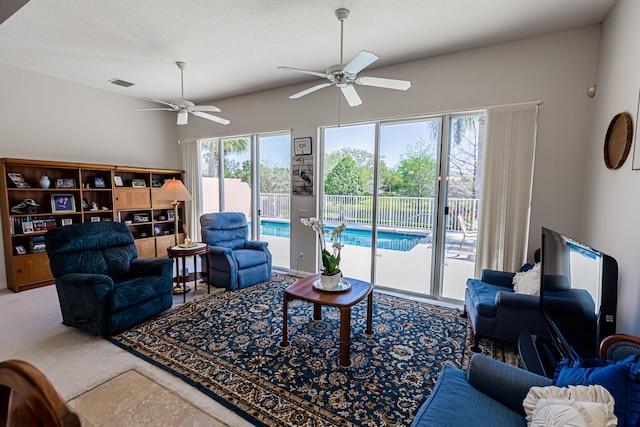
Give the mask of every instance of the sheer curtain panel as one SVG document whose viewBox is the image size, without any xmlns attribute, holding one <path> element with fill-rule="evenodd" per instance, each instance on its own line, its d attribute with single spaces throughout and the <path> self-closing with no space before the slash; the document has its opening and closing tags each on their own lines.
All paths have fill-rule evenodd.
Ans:
<svg viewBox="0 0 640 427">
<path fill-rule="evenodd" d="M 487 109 L 487 133 L 485 151 L 483 187 L 479 211 L 479 222 L 475 273 L 478 278 L 481 271 L 486 268 L 507 271 L 518 271 L 526 258 L 528 238 L 538 107 L 536 103 L 497 107 Z"/>
</svg>

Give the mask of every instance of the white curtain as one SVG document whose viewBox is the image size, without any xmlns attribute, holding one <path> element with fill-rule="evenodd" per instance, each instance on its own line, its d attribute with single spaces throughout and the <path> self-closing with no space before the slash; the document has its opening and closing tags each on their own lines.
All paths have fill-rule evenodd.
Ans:
<svg viewBox="0 0 640 427">
<path fill-rule="evenodd" d="M 200 224 L 199 219 L 203 211 L 203 202 L 201 172 L 201 153 L 199 140 L 193 139 L 180 141 L 182 164 L 182 168 L 185 172 L 184 181 L 185 186 L 192 196 L 193 200 L 189 202 L 185 202 L 185 219 L 192 241 L 201 241 Z"/>
<path fill-rule="evenodd" d="M 536 134 L 538 105 L 532 103 L 517 105 L 491 108 L 487 110 L 487 133 L 485 147 L 482 190 L 479 212 L 479 221 L 475 273 L 478 278 L 482 269 L 486 268 L 507 271 L 518 271 L 526 259 L 528 239 L 533 169 Z"/>
</svg>

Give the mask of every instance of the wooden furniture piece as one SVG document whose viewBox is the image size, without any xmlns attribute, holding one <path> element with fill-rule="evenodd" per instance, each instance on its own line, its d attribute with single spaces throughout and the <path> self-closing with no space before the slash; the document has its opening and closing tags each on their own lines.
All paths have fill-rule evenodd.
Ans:
<svg viewBox="0 0 640 427">
<path fill-rule="evenodd" d="M 321 320 L 321 309 L 322 305 L 340 308 L 340 341 L 339 364 L 343 367 L 350 367 L 351 307 L 368 297 L 367 306 L 367 319 L 366 334 L 373 335 L 372 325 L 373 287 L 370 283 L 354 279 L 346 279 L 352 284 L 348 290 L 337 292 L 331 292 L 318 290 L 312 285 L 321 276 L 317 274 L 299 280 L 288 287 L 284 292 L 283 315 L 283 338 L 280 347 L 288 347 L 288 302 L 298 299 L 313 303 L 314 307 L 313 320 Z"/>
<path fill-rule="evenodd" d="M 207 243 L 195 242 L 188 247 L 184 247 L 181 245 L 171 247 L 167 249 L 167 253 L 170 258 L 179 258 L 175 263 L 176 275 L 173 280 L 177 283 L 173 290 L 173 294 L 183 294 L 183 303 L 186 303 L 186 293 L 191 290 L 185 284 L 190 281 L 194 281 L 194 288 L 197 287 L 198 280 L 202 278 L 206 278 L 207 288 L 207 293 L 210 293 L 210 286 L 208 274 L 209 270 L 209 256 L 204 256 L 206 263 L 206 270 L 199 272 L 197 270 L 197 258 L 201 255 L 206 255 L 209 251 L 209 246 Z M 188 274 L 184 274 L 186 267 L 186 258 L 190 256 L 194 257 L 194 271 Z M 181 260 L 181 269 L 179 260 Z"/>
<path fill-rule="evenodd" d="M 609 336 L 602 341 L 600 345 L 599 354 L 600 358 L 611 360 L 622 360 L 631 355 L 640 354 L 640 337 L 627 334 L 615 334 Z"/>
<path fill-rule="evenodd" d="M 159 200 L 154 196 L 165 179 L 182 178 L 183 170 L 124 167 L 111 165 L 3 158 L 0 163 L 4 179 L 0 179 L 0 215 L 2 223 L 3 244 L 8 288 L 16 292 L 54 283 L 49 266 L 44 239 L 45 231 L 59 226 L 84 222 L 120 221 L 126 223 L 136 239 L 135 243 L 141 257 L 167 257 L 166 248 L 173 245 L 173 210 L 170 202 Z"/>
<path fill-rule="evenodd" d="M 26 362 L 18 360 L 8 360 L 0 363 L 0 426 L 23 426 L 80 427 L 81 423 L 78 415 L 69 408 L 46 377 L 37 368 Z"/>
</svg>

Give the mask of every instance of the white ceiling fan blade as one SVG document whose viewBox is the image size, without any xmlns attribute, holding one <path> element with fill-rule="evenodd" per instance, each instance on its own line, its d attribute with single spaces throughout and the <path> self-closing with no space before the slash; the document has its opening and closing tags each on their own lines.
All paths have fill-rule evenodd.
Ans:
<svg viewBox="0 0 640 427">
<path fill-rule="evenodd" d="M 197 111 L 194 111 L 193 114 L 199 117 L 209 120 L 217 122 L 224 125 L 228 125 L 230 122 L 229 120 L 222 118 L 209 114 Z"/>
<path fill-rule="evenodd" d="M 178 110 L 177 121 L 177 125 L 184 125 L 188 123 L 188 112 L 185 110 L 180 110 L 179 112 Z"/>
<path fill-rule="evenodd" d="M 175 111 L 174 109 L 170 108 L 138 108 L 134 109 L 130 109 L 130 111 Z"/>
<path fill-rule="evenodd" d="M 341 87 L 341 90 L 344 96 L 351 107 L 354 107 L 359 105 L 363 103 L 359 96 L 354 86 L 350 85 L 345 85 L 347 86 Z"/>
<path fill-rule="evenodd" d="M 297 99 L 301 97 L 321 89 L 329 86 L 333 84 L 334 83 L 328 82 L 326 83 L 319 84 L 317 85 L 309 88 L 297 93 L 290 96 L 288 97 L 291 99 Z"/>
<path fill-rule="evenodd" d="M 198 111 L 199 112 L 204 111 L 217 112 L 221 112 L 221 110 L 217 107 L 209 105 L 196 105 L 191 108 L 191 111 L 194 112 Z"/>
<path fill-rule="evenodd" d="M 279 66 L 278 69 L 280 69 L 292 71 L 316 76 L 324 78 L 327 78 L 327 74 L 324 73 L 307 70 L 296 68 L 284 66 Z"/>
<path fill-rule="evenodd" d="M 391 79 L 374 77 L 370 77 L 362 76 L 364 77 L 359 77 L 356 81 L 357 84 L 367 86 L 371 86 L 399 90 L 407 90 L 412 86 L 410 81 Z"/>
<path fill-rule="evenodd" d="M 167 102 L 152 98 L 143 97 L 143 99 L 155 102 L 169 106 L 175 111 L 179 109 L 179 107 L 178 106 L 171 103 Z"/>
<path fill-rule="evenodd" d="M 365 51 L 363 50 L 354 57 L 344 68 L 344 73 L 355 75 L 362 70 L 380 58 L 371 52 Z"/>
</svg>

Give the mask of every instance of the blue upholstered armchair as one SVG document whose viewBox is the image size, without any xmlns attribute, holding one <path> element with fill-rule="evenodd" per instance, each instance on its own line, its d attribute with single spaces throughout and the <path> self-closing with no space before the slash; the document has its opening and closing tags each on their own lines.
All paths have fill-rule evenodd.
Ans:
<svg viewBox="0 0 640 427">
<path fill-rule="evenodd" d="M 472 351 L 479 351 L 478 345 L 480 338 L 487 338 L 497 341 L 515 343 L 523 330 L 528 330 L 540 336 L 548 336 L 547 327 L 540 306 L 540 296 L 514 292 L 513 278 L 515 273 L 487 269 L 482 271 L 480 279 L 468 278 L 465 293 L 465 313 L 470 319 L 474 335 Z M 578 335 L 595 326 L 595 304 L 588 293 L 581 289 L 572 289 L 566 280 L 549 280 L 543 285 L 545 297 L 549 300 L 548 307 L 562 313 L 562 321 L 572 325 Z M 586 333 L 575 337 L 576 342 L 585 342 L 590 334 Z"/>
<path fill-rule="evenodd" d="M 171 307 L 173 299 L 172 294 L 172 259 L 137 259 L 138 253 L 131 233 L 125 224 L 114 222 L 82 223 L 52 229 L 44 235 L 51 269 L 54 276 L 64 324 L 84 330 L 95 335 L 109 336 L 120 332 Z"/>
<path fill-rule="evenodd" d="M 271 279 L 272 257 L 267 247 L 267 242 L 248 240 L 248 227 L 245 215 L 239 212 L 222 212 L 202 215 L 200 219 L 201 227 L 202 241 L 209 244 L 209 280 L 211 285 L 229 290 L 240 289 Z"/>
</svg>

